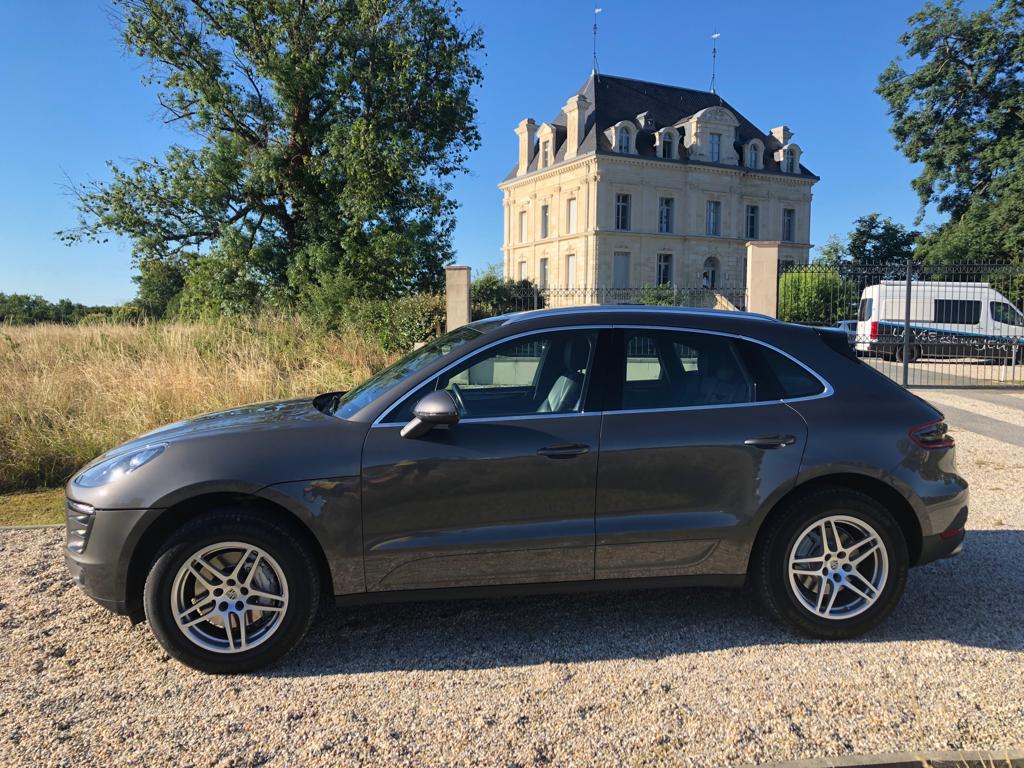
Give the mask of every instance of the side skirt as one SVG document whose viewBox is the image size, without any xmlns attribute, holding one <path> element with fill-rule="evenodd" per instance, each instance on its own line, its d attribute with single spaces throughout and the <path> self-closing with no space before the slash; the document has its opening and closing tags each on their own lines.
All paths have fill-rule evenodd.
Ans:
<svg viewBox="0 0 1024 768">
<path fill-rule="evenodd" d="M 566 594 L 609 591 L 677 588 L 692 587 L 740 588 L 746 581 L 746 574 L 717 574 L 662 577 L 612 579 L 482 586 L 407 590 L 380 591 L 340 595 L 335 595 L 335 603 L 341 606 L 385 603 L 494 598 L 503 597 L 554 594 Z"/>
</svg>

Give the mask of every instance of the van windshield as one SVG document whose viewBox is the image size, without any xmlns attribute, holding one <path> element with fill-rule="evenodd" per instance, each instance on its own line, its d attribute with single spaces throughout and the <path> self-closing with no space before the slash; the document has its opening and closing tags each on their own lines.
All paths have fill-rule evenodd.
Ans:
<svg viewBox="0 0 1024 768">
<path fill-rule="evenodd" d="M 355 388 L 341 395 L 337 400 L 333 413 L 343 418 L 349 418 L 382 394 L 403 380 L 413 375 L 454 350 L 479 337 L 490 327 L 496 323 L 496 319 L 473 323 L 462 327 L 434 339 L 418 349 L 414 350 L 379 372 Z"/>
<path fill-rule="evenodd" d="M 992 319 L 997 322 L 1009 325 L 1018 326 L 1024 326 L 1024 318 L 1019 310 L 1010 304 L 1003 302 L 997 302 L 993 301 L 990 305 L 990 314 Z"/>
</svg>

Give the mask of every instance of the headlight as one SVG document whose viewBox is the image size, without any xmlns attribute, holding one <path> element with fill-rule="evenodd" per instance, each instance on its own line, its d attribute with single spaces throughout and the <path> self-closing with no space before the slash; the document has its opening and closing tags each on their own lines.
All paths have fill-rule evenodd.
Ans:
<svg viewBox="0 0 1024 768">
<path fill-rule="evenodd" d="M 136 470 L 161 454 L 166 449 L 166 444 L 156 444 L 147 446 L 111 458 L 91 467 L 74 478 L 74 484 L 83 487 L 98 487 L 114 481 Z"/>
</svg>

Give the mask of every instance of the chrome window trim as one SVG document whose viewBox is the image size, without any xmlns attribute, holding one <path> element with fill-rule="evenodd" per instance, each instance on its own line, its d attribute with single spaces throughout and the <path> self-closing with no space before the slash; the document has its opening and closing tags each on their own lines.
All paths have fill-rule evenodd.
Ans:
<svg viewBox="0 0 1024 768">
<path fill-rule="evenodd" d="M 404 426 L 399 423 L 383 425 L 382 421 L 407 400 L 412 394 L 431 381 L 435 381 L 448 371 L 470 358 L 493 347 L 506 342 L 534 335 L 573 330 L 602 330 L 612 328 L 610 324 L 593 325 L 561 326 L 526 331 L 500 338 L 469 352 L 438 371 L 432 376 L 409 390 L 384 410 L 374 421 L 371 425 L 371 429 L 380 426 Z M 495 417 L 479 417 L 468 419 L 460 419 L 458 423 L 470 423 L 482 421 L 491 421 L 530 418 L 549 418 L 553 416 L 559 416 L 592 415 L 600 412 L 580 411 L 567 414 L 528 414 L 515 416 Z"/>
</svg>

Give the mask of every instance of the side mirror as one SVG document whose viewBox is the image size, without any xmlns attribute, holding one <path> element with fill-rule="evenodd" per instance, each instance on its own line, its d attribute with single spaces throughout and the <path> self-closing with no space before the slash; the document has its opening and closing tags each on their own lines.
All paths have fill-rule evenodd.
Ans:
<svg viewBox="0 0 1024 768">
<path fill-rule="evenodd" d="M 425 434 L 436 425 L 448 425 L 457 423 L 459 419 L 459 412 L 456 404 L 450 393 L 445 390 L 438 390 L 428 394 L 418 401 L 413 410 L 414 418 L 403 427 L 400 434 L 406 438 L 416 438 Z"/>
</svg>

